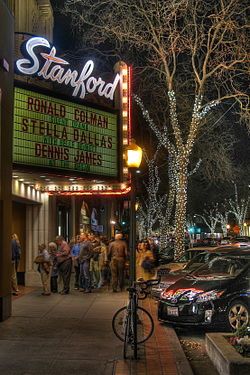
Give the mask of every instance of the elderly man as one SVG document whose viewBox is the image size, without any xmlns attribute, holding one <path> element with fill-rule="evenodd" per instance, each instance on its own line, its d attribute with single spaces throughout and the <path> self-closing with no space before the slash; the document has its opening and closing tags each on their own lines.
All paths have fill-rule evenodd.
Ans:
<svg viewBox="0 0 250 375">
<path fill-rule="evenodd" d="M 70 253 L 70 248 L 69 246 L 62 236 L 57 236 L 55 241 L 58 247 L 56 255 L 57 263 L 58 267 L 58 271 L 62 278 L 63 282 L 63 289 L 60 293 L 64 295 L 69 293 L 70 287 L 70 281 L 72 265 L 72 259 Z"/>
<path fill-rule="evenodd" d="M 122 291 L 124 287 L 124 277 L 125 263 L 127 256 L 128 253 L 127 248 L 127 244 L 123 239 L 122 241 L 123 236 L 120 233 L 115 235 L 115 240 L 113 241 L 109 244 L 108 257 L 111 261 L 111 265 L 112 283 L 113 292 L 117 292 L 118 284 L 121 291 Z"/>
</svg>

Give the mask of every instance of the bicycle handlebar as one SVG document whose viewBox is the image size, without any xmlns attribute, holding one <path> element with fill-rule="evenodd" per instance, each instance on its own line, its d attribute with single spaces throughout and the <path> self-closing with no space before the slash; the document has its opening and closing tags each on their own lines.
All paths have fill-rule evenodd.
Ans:
<svg viewBox="0 0 250 375">
<path fill-rule="evenodd" d="M 158 285 L 160 282 L 161 278 L 160 277 L 156 279 L 145 280 L 137 281 L 136 280 L 135 285 L 138 285 L 142 288 L 140 289 L 145 289 L 149 287 L 149 286 Z M 145 285 L 144 287 L 142 286 Z"/>
</svg>

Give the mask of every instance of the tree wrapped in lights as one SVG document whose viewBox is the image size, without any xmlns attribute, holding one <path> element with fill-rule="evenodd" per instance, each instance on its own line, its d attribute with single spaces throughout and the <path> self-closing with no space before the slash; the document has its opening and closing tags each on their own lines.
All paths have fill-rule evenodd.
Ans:
<svg viewBox="0 0 250 375">
<path fill-rule="evenodd" d="M 147 199 L 145 202 L 147 215 L 146 220 L 146 230 L 147 236 L 151 236 L 153 231 L 153 227 L 157 221 L 159 213 L 158 212 L 160 208 L 160 202 L 158 202 L 158 193 L 160 182 L 159 174 L 158 172 L 158 168 L 156 164 L 156 160 L 158 149 L 151 160 L 144 150 L 144 158 L 148 167 L 148 179 L 147 183 L 143 182 L 147 193 Z"/>
<path fill-rule="evenodd" d="M 220 223 L 220 213 L 218 204 L 217 202 L 214 206 L 207 209 L 204 209 L 203 214 L 196 216 L 200 216 L 209 229 L 211 234 L 212 238 L 214 238 L 216 228 L 218 223 Z"/>
<path fill-rule="evenodd" d="M 232 110 L 236 110 L 244 122 L 249 124 L 249 97 L 247 93 L 249 78 L 249 59 L 247 51 L 249 47 L 247 13 L 249 4 L 247 0 L 213 0 L 209 1 L 191 0 L 178 0 L 174 1 L 158 0 L 133 1 L 129 0 L 69 0 L 65 2 L 64 12 L 72 17 L 72 22 L 84 46 L 98 48 L 110 55 L 120 55 L 124 60 L 132 63 L 139 68 L 140 76 L 150 87 L 154 79 L 156 93 L 159 87 L 165 95 L 162 101 L 163 108 L 168 108 L 170 123 L 164 123 L 160 132 L 161 136 L 167 132 L 170 136 L 176 152 L 175 162 L 176 168 L 175 255 L 177 256 L 184 252 L 184 235 L 185 231 L 188 179 L 188 170 L 194 146 L 210 112 L 222 104 L 236 102 Z M 183 97 L 190 104 L 183 115 Z M 145 96 L 154 101 L 154 93 L 144 92 Z M 161 100 L 157 95 L 155 100 Z"/>
<path fill-rule="evenodd" d="M 159 172 L 158 167 L 156 164 L 157 155 L 159 150 L 157 149 L 152 159 L 149 158 L 145 150 L 143 154 L 145 160 L 148 168 L 148 179 L 144 184 L 146 192 L 146 197 L 142 200 L 139 208 L 139 212 L 138 219 L 140 222 L 139 226 L 143 223 L 145 229 L 143 230 L 145 236 L 151 236 L 153 232 L 153 227 L 158 221 L 162 222 L 166 215 L 165 215 L 167 196 L 166 194 L 160 195 L 159 193 L 159 189 L 161 181 L 159 176 Z"/>
<path fill-rule="evenodd" d="M 235 217 L 238 225 L 239 225 L 240 229 L 240 233 L 241 235 L 245 234 L 243 232 L 244 224 L 246 217 L 249 205 L 249 195 L 245 198 L 239 198 L 237 185 L 234 182 L 234 198 L 232 198 L 228 199 L 227 204 L 229 213 L 233 214 Z"/>
<path fill-rule="evenodd" d="M 146 238 L 147 234 L 146 229 L 146 221 L 147 215 L 143 208 L 141 204 L 140 203 L 136 214 L 137 224 L 139 240 Z"/>
<path fill-rule="evenodd" d="M 142 100 L 138 95 L 133 95 L 134 99 L 136 103 L 139 107 L 144 118 L 147 124 L 152 131 L 155 135 L 157 139 L 158 143 L 157 151 L 154 157 L 150 162 L 154 165 L 156 158 L 157 153 L 160 148 L 163 147 L 168 151 L 168 183 L 169 187 L 168 189 L 168 193 L 157 199 L 158 203 L 152 207 L 158 207 L 157 214 L 157 219 L 159 223 L 160 241 L 160 249 L 163 250 L 167 248 L 168 237 L 170 230 L 172 231 L 173 229 L 170 222 L 174 207 L 175 202 L 177 181 L 176 170 L 176 152 L 175 147 L 170 141 L 168 135 L 168 131 L 166 127 L 164 127 L 164 131 L 160 132 L 159 128 L 151 117 Z M 153 195 L 158 191 L 159 187 L 160 180 L 158 178 L 157 190 L 154 183 L 152 183 L 154 180 L 154 173 L 153 168 L 149 166 L 149 161 L 147 162 L 149 169 L 149 186 L 151 191 L 154 191 Z M 158 167 L 157 169 L 157 177 L 158 175 Z"/>
<path fill-rule="evenodd" d="M 224 211 L 219 212 L 219 221 L 221 225 L 222 232 L 224 237 L 226 237 L 228 233 L 228 224 L 229 212 L 226 210 L 222 210 Z"/>
</svg>

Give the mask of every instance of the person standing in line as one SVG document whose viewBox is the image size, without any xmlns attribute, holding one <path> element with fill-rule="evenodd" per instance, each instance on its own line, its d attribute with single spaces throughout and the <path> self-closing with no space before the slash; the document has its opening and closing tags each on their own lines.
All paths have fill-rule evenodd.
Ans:
<svg viewBox="0 0 250 375">
<path fill-rule="evenodd" d="M 127 247 L 127 243 L 123 240 L 122 241 L 123 236 L 120 233 L 115 235 L 115 240 L 113 241 L 109 244 L 108 257 L 111 261 L 111 265 L 112 283 L 113 292 L 117 292 L 118 284 L 121 291 L 122 291 L 124 287 L 124 277 L 125 263 L 128 253 Z"/>
<path fill-rule="evenodd" d="M 91 282 L 90 265 L 90 261 L 93 254 L 92 245 L 92 244 L 89 239 L 89 237 L 86 233 L 82 233 L 81 236 L 80 252 L 79 256 L 80 270 L 80 277 L 82 281 L 83 285 L 84 290 L 85 288 L 85 293 L 91 293 Z"/>
<path fill-rule="evenodd" d="M 141 248 L 140 265 L 141 269 L 139 273 L 140 273 L 140 277 L 146 280 L 152 279 L 152 278 L 154 274 L 155 264 L 154 257 L 149 245 L 148 241 L 146 240 L 141 243 L 141 245 L 140 250 Z"/>
<path fill-rule="evenodd" d="M 79 290 L 80 286 L 80 265 L 79 261 L 80 247 L 80 235 L 76 236 L 75 244 L 73 245 L 71 249 L 71 253 L 73 264 L 73 265 L 75 272 L 75 279 L 74 288 L 75 290 Z"/>
<path fill-rule="evenodd" d="M 56 255 L 59 274 L 61 275 L 63 282 L 63 290 L 59 293 L 63 295 L 68 294 L 69 294 L 70 288 L 70 283 L 72 264 L 72 259 L 70 253 L 70 248 L 69 246 L 62 236 L 57 236 L 55 241 L 58 247 Z"/>
<path fill-rule="evenodd" d="M 38 269 L 40 273 L 43 289 L 42 295 L 47 296 L 51 295 L 50 288 L 50 281 L 52 266 L 50 255 L 47 249 L 45 244 L 39 244 L 38 247 L 39 256 L 42 258 Z"/>
<path fill-rule="evenodd" d="M 16 248 L 16 253 L 17 255 L 15 261 L 16 272 L 18 272 L 18 267 L 20 262 L 21 254 L 21 247 L 19 239 L 17 235 L 18 234 L 13 233 L 12 236 L 12 242 Z"/>
<path fill-rule="evenodd" d="M 92 286 L 95 288 L 97 288 L 99 284 L 100 280 L 100 276 L 99 259 L 100 254 L 101 250 L 101 245 L 99 236 L 93 236 L 92 242 L 91 240 L 92 246 L 93 254 L 90 261 L 90 270 L 92 282 Z"/>
<path fill-rule="evenodd" d="M 50 242 L 48 246 L 49 248 L 49 252 L 51 259 L 52 266 L 50 282 L 51 288 L 51 292 L 53 293 L 57 293 L 58 291 L 58 270 L 56 252 L 57 254 L 57 246 L 55 242 Z"/>
<path fill-rule="evenodd" d="M 155 263 L 156 268 L 159 264 L 159 246 L 154 242 L 153 238 L 148 238 L 148 241 L 151 252 L 152 251 Z"/>
<path fill-rule="evenodd" d="M 108 265 L 107 252 L 108 254 L 107 240 L 108 239 L 103 236 L 101 236 L 100 239 L 100 252 L 98 260 L 98 264 L 99 268 L 100 276 L 98 287 L 99 288 L 105 285 L 105 283 L 108 283 L 108 278 L 106 274 L 106 269 Z"/>
<path fill-rule="evenodd" d="M 143 278 L 142 269 L 141 265 L 143 258 L 142 260 L 143 254 L 143 242 L 141 241 L 139 241 L 137 245 L 136 254 L 136 279 L 138 280 Z"/>
<path fill-rule="evenodd" d="M 13 234 L 12 237 L 11 243 L 12 259 L 12 263 L 11 282 L 12 294 L 16 296 L 18 295 L 19 289 L 18 291 L 17 278 L 17 268 L 16 266 L 20 259 L 20 248 L 15 237 L 17 235 Z"/>
</svg>

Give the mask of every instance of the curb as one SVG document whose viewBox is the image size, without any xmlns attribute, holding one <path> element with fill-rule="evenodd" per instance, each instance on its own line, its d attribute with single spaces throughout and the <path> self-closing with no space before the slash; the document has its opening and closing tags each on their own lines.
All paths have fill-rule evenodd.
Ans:
<svg viewBox="0 0 250 375">
<path fill-rule="evenodd" d="M 188 360 L 187 359 L 185 354 L 183 350 L 177 335 L 174 329 L 170 327 L 164 327 L 164 329 L 168 338 L 171 342 L 173 351 L 173 354 L 176 360 L 176 366 L 178 371 L 178 375 L 193 375 L 193 371 Z"/>
</svg>

